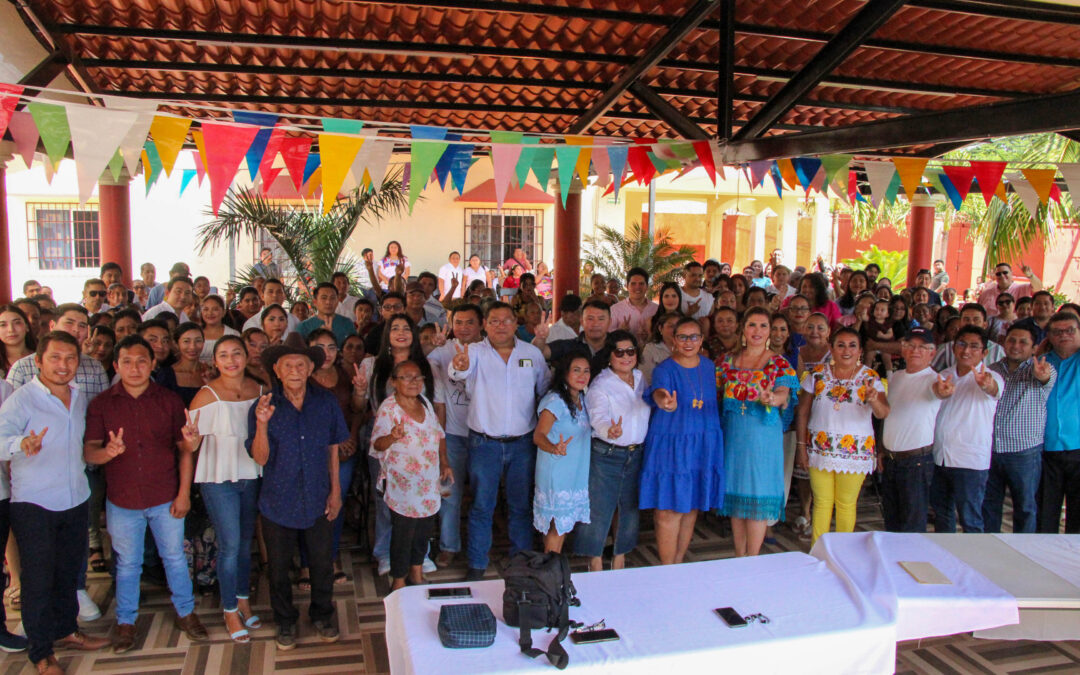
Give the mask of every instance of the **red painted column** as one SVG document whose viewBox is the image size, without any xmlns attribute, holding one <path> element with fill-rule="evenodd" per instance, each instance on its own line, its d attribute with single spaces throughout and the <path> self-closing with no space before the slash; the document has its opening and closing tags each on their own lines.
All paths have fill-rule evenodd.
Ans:
<svg viewBox="0 0 1080 675">
<path fill-rule="evenodd" d="M 132 265 L 130 209 L 130 179 L 125 168 L 119 180 L 114 182 L 109 174 L 99 179 L 99 231 L 101 262 L 116 262 L 121 265 L 123 272 L 123 283 L 131 289 L 133 272 Z"/>
<path fill-rule="evenodd" d="M 554 280 L 553 308 L 554 318 L 558 318 L 558 308 L 563 296 L 569 293 L 578 293 L 581 270 L 581 188 L 575 179 L 568 193 L 565 207 L 563 206 L 558 184 L 555 188 L 555 213 L 553 274 Z"/>
<path fill-rule="evenodd" d="M 907 288 L 914 288 L 915 280 L 919 269 L 932 269 L 934 221 L 935 210 L 933 201 L 928 195 L 916 195 L 912 202 L 910 222 L 908 229 L 909 235 L 909 254 L 907 278 Z"/>
<path fill-rule="evenodd" d="M 6 164 L 13 156 L 13 143 L 0 140 L 0 303 L 9 303 L 13 299 L 11 279 L 11 254 L 7 206 L 6 183 Z"/>
</svg>

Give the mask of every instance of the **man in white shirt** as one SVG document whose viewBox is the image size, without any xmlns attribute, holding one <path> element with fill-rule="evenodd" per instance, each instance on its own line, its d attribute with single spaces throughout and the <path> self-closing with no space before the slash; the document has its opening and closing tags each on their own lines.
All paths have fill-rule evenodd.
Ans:
<svg viewBox="0 0 1080 675">
<path fill-rule="evenodd" d="M 149 308 L 142 316 L 143 321 L 149 320 L 164 312 L 172 312 L 178 317 L 179 323 L 184 323 L 190 320 L 183 310 L 190 304 L 193 285 L 191 279 L 184 277 L 176 277 L 171 279 L 166 286 L 166 293 L 162 302 Z"/>
<path fill-rule="evenodd" d="M 926 528 L 931 484 L 934 475 L 933 444 L 937 415 L 941 406 L 943 379 L 929 366 L 936 350 L 932 333 L 924 328 L 913 328 L 901 341 L 901 351 L 907 369 L 895 372 L 889 377 L 888 396 L 891 414 L 884 420 L 883 445 L 879 454 L 879 465 L 882 469 L 881 496 L 886 532 L 925 532 Z"/>
<path fill-rule="evenodd" d="M 611 330 L 623 329 L 628 330 L 638 339 L 639 344 L 647 343 L 651 329 L 651 320 L 658 310 L 658 304 L 647 297 L 649 278 L 648 272 L 639 267 L 634 267 L 627 274 L 627 284 L 628 298 L 615 303 L 611 307 Z"/>
<path fill-rule="evenodd" d="M 708 321 L 714 302 L 713 296 L 702 289 L 702 284 L 704 277 L 704 270 L 702 265 L 696 261 L 691 261 L 684 266 L 684 284 L 682 291 L 681 309 L 682 313 L 695 319 Z"/>
<path fill-rule="evenodd" d="M 439 279 L 433 273 L 426 271 L 422 271 L 417 278 L 417 282 L 425 295 L 425 299 L 423 307 L 425 318 L 427 322 L 435 323 L 441 327 L 445 327 L 447 319 L 447 311 L 440 301 L 441 296 L 436 297 L 435 293 Z"/>
<path fill-rule="evenodd" d="M 469 443 L 468 411 L 470 401 L 465 382 L 450 379 L 448 369 L 459 345 L 468 345 L 480 341 L 483 321 L 482 312 L 478 306 L 464 303 L 454 309 L 450 317 L 454 339 L 434 349 L 428 356 L 435 382 L 434 405 L 436 413 L 446 433 L 447 456 L 456 478 L 450 489 L 450 495 L 443 497 L 439 513 L 440 527 L 440 552 L 435 560 L 437 566 L 444 567 L 450 564 L 457 553 L 461 551 L 460 525 L 461 521 L 461 504 L 468 473 Z"/>
<path fill-rule="evenodd" d="M 993 426 L 996 405 L 1004 389 L 1004 382 L 999 374 L 987 368 L 982 362 L 986 354 L 987 339 L 984 331 L 974 326 L 965 326 L 960 329 L 952 346 L 956 364 L 942 372 L 943 382 L 938 394 L 952 394 L 942 404 L 937 417 L 934 442 L 935 469 L 930 499 L 935 515 L 935 533 L 952 533 L 956 531 L 956 512 L 965 533 L 983 532 L 982 505 L 991 461 Z"/>
<path fill-rule="evenodd" d="M 340 271 L 334 273 L 331 278 L 331 282 L 334 286 L 338 294 L 339 302 L 336 309 L 336 313 L 351 320 L 354 318 L 354 308 L 358 298 L 349 294 L 349 289 L 350 285 L 348 275 Z"/>
<path fill-rule="evenodd" d="M 241 332 L 250 328 L 261 328 L 261 319 L 263 310 L 273 304 L 284 306 L 286 299 L 284 287 L 281 281 L 277 279 L 269 279 L 265 281 L 261 294 L 262 309 L 250 317 L 244 324 Z M 282 337 L 287 338 L 290 334 L 298 331 L 300 320 L 291 312 L 286 311 L 287 319 L 287 328 Z"/>
<path fill-rule="evenodd" d="M 563 297 L 560 301 L 559 305 L 560 319 L 551 326 L 548 332 L 547 341 L 552 342 L 577 338 L 581 328 L 582 301 L 580 296 L 572 294 Z"/>
<path fill-rule="evenodd" d="M 531 436 L 536 424 L 536 404 L 549 387 L 550 373 L 539 349 L 515 337 L 517 322 L 512 308 L 507 303 L 495 302 L 490 305 L 485 316 L 486 340 L 465 346 L 457 345 L 448 372 L 450 379 L 465 382 L 470 401 L 468 416 L 469 438 L 469 479 L 473 492 L 473 502 L 469 515 L 467 551 L 469 570 L 466 580 L 480 580 L 487 568 L 492 537 L 492 523 L 501 478 L 505 474 L 509 519 L 510 554 L 531 549 L 533 533 L 531 508 L 536 455 Z"/>
<path fill-rule="evenodd" d="M 974 327 L 985 332 L 987 327 L 987 313 L 984 307 L 976 303 L 967 303 L 961 308 L 959 316 L 961 327 Z M 956 363 L 952 342 L 948 342 L 940 345 L 932 365 L 935 371 L 942 372 Z M 988 367 L 1006 357 L 1003 347 L 999 343 L 991 341 L 988 343 L 983 364 Z"/>
<path fill-rule="evenodd" d="M 454 286 L 453 282 L 456 278 L 457 283 L 451 299 L 455 300 L 464 298 L 466 287 L 464 280 L 464 271 L 461 265 L 461 257 L 459 252 L 454 251 L 449 254 L 448 262 L 441 266 L 438 272 L 438 284 L 439 298 L 446 298 L 452 287 Z"/>
</svg>

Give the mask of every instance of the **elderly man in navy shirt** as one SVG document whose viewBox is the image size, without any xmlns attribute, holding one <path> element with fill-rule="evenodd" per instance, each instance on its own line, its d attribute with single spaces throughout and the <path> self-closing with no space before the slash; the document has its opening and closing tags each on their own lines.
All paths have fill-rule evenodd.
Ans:
<svg viewBox="0 0 1080 675">
<path fill-rule="evenodd" d="M 258 506 L 263 519 L 263 534 L 268 552 L 271 605 L 278 628 L 277 643 L 279 650 L 295 648 L 296 626 L 299 614 L 292 602 L 289 568 L 299 538 L 303 538 L 308 552 L 311 581 L 311 599 L 309 614 L 318 637 L 325 642 L 337 642 L 339 633 L 333 621 L 332 524 L 341 509 L 338 458 L 338 445 L 348 440 L 350 433 L 334 393 L 308 382 L 310 374 L 322 365 L 325 353 L 319 348 L 279 346 L 266 349 L 262 355 L 263 365 L 274 374 L 274 390 L 256 401 L 249 414 L 249 432 L 247 446 L 254 460 L 264 468 Z"/>
</svg>

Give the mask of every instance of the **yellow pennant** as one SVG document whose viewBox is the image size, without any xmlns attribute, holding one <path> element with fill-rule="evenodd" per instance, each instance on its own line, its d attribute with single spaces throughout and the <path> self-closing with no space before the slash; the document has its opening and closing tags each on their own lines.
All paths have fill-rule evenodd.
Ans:
<svg viewBox="0 0 1080 675">
<path fill-rule="evenodd" d="M 894 157 L 892 160 L 909 200 L 913 199 L 916 190 L 921 183 L 923 171 L 929 159 L 918 158 Z"/>
<path fill-rule="evenodd" d="M 356 156 L 364 142 L 364 138 L 359 136 L 319 133 L 319 151 L 322 171 L 321 175 L 323 214 L 328 213 L 333 205 Z"/>
<path fill-rule="evenodd" d="M 1035 169 L 1021 169 L 1022 174 L 1030 183 L 1038 195 L 1041 203 L 1046 204 L 1053 186 L 1056 173 L 1056 169 Z"/>
<path fill-rule="evenodd" d="M 592 147 L 585 147 L 580 150 L 575 166 L 575 171 L 579 177 L 583 187 L 588 186 L 588 178 L 592 151 Z M 584 136 L 564 136 L 567 145 L 582 146 L 590 146 L 594 143 L 592 137 Z"/>
<path fill-rule="evenodd" d="M 150 128 L 150 132 L 156 147 L 166 175 L 171 175 L 171 171 L 186 139 L 188 130 L 192 123 L 190 119 L 162 116 L 158 115 L 154 117 Z"/>
<path fill-rule="evenodd" d="M 190 131 L 197 149 L 198 160 L 202 165 L 205 173 L 208 169 L 207 165 L 205 144 L 202 131 L 197 129 Z"/>
<path fill-rule="evenodd" d="M 798 183 L 797 173 L 791 160 L 789 159 L 780 159 L 776 161 L 784 183 L 790 189 L 795 189 Z"/>
</svg>

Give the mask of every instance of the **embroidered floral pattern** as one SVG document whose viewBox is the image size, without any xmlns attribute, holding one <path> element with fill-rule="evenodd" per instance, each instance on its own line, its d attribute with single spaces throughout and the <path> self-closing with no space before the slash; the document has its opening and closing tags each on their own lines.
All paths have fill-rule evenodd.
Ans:
<svg viewBox="0 0 1080 675">
<path fill-rule="evenodd" d="M 373 441 L 388 434 L 397 421 L 404 421 L 405 437 L 388 448 L 381 459 L 379 482 L 386 481 L 385 498 L 387 506 L 397 513 L 408 517 L 419 518 L 430 516 L 438 512 L 441 502 L 438 485 L 439 471 L 438 444 L 443 435 L 432 408 L 426 405 L 425 420 L 420 424 L 407 415 L 398 405 L 394 396 L 389 396 L 379 408 L 371 437 Z"/>
<path fill-rule="evenodd" d="M 795 371 L 782 356 L 776 356 L 769 360 L 762 369 L 749 370 L 736 368 L 733 363 L 733 356 L 726 356 L 716 370 L 717 388 L 723 390 L 725 399 L 750 402 L 757 401 L 762 391 L 776 386 L 776 381 L 782 377 L 796 378 Z"/>
<path fill-rule="evenodd" d="M 866 435 L 844 431 L 814 429 L 812 422 L 809 437 L 809 454 L 810 466 L 815 469 L 840 472 L 868 473 L 873 471 L 875 460 L 875 440 L 872 433 Z M 879 377 L 874 370 L 862 367 L 850 381 L 837 379 L 828 364 L 821 364 L 812 368 L 808 376 L 813 378 L 814 406 L 822 406 L 829 417 L 839 415 L 840 419 L 865 405 L 870 390 L 877 388 Z M 870 415 L 868 409 L 863 408 L 858 414 Z"/>
</svg>

